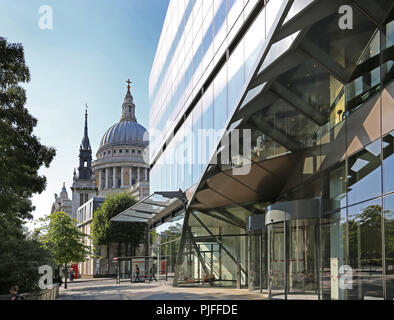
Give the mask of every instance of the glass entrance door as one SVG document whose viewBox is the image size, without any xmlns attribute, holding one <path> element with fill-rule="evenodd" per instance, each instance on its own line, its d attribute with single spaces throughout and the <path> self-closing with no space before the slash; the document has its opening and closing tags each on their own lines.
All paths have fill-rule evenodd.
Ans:
<svg viewBox="0 0 394 320">
<path fill-rule="evenodd" d="M 268 282 L 269 296 L 274 298 L 285 299 L 291 298 L 314 299 L 318 299 L 319 295 L 319 291 L 318 236 L 318 219 L 300 219 L 275 223 L 268 226 Z"/>
<path fill-rule="evenodd" d="M 318 219 L 301 219 L 297 220 L 288 221 L 287 235 L 288 247 L 287 271 L 288 295 L 300 295 L 304 299 L 317 299 L 319 295 L 319 287 L 318 242 Z"/>
<path fill-rule="evenodd" d="M 286 272 L 285 268 L 286 254 L 286 248 L 285 244 L 286 240 L 286 226 L 284 221 L 279 223 L 268 225 L 268 288 L 270 297 L 277 296 L 282 296 L 286 294 L 285 285 L 286 280 L 285 276 Z"/>
</svg>

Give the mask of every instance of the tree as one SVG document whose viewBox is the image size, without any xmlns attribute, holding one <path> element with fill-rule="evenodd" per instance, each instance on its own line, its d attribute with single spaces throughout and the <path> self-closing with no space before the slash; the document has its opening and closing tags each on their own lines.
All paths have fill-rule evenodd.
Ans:
<svg viewBox="0 0 394 320">
<path fill-rule="evenodd" d="M 92 224 L 92 234 L 93 242 L 96 248 L 102 245 L 107 245 L 107 273 L 109 273 L 109 245 L 112 243 L 118 243 L 118 256 L 121 256 L 121 243 L 125 244 L 125 255 L 135 255 L 135 251 L 138 246 L 146 240 L 146 224 L 142 223 L 134 223 L 112 222 L 111 219 L 132 206 L 138 201 L 127 193 L 112 194 L 107 198 L 100 208 L 95 212 Z"/>
<path fill-rule="evenodd" d="M 39 138 L 32 134 L 34 128 L 37 124 L 37 120 L 31 116 L 25 107 L 26 99 L 25 90 L 19 85 L 20 81 L 25 83 L 30 81 L 30 75 L 29 70 L 25 63 L 23 48 L 21 44 L 10 44 L 4 38 L 0 37 L 0 177 L 0 229 L 0 234 L 4 237 L 11 233 L 7 230 L 11 226 L 11 231 L 16 232 L 15 228 L 20 230 L 23 218 L 32 218 L 31 213 L 34 209 L 30 200 L 34 193 L 40 193 L 46 188 L 46 177 L 38 175 L 38 170 L 44 165 L 48 168 L 56 153 L 54 149 L 41 144 Z"/>
<path fill-rule="evenodd" d="M 30 82 L 29 70 L 25 63 L 23 45 L 8 43 L 5 38 L 0 37 L 0 251 L 1 271 L 3 283 L 25 281 L 33 266 L 45 259 L 41 259 L 39 252 L 45 255 L 38 247 L 37 242 L 27 238 L 23 228 L 26 219 L 31 219 L 34 208 L 30 199 L 33 194 L 42 192 L 46 186 L 46 177 L 38 175 L 38 170 L 43 166 L 49 167 L 55 155 L 55 150 L 41 144 L 39 138 L 32 134 L 34 128 L 37 124 L 37 120 L 31 116 L 25 107 L 26 99 L 25 90 L 18 84 Z M 19 284 L 22 290 L 28 290 L 32 287 L 31 282 Z"/>
<path fill-rule="evenodd" d="M 7 242 L 7 247 L 0 251 L 0 294 L 7 294 L 10 287 L 17 284 L 22 292 L 25 292 L 38 290 L 38 286 L 40 275 L 38 272 L 39 267 L 45 265 L 49 265 L 53 266 L 53 261 L 49 251 L 42 248 L 42 244 L 34 238 L 27 237 L 24 239 L 20 239 L 16 241 Z"/>
<path fill-rule="evenodd" d="M 361 213 L 349 218 L 349 258 L 353 264 L 357 265 L 359 259 L 362 264 L 368 264 L 372 265 L 376 264 L 381 264 L 381 240 L 382 216 L 382 207 L 379 205 L 372 205 L 363 209 Z"/>
<path fill-rule="evenodd" d="M 67 290 L 67 267 L 73 262 L 84 262 L 90 253 L 90 249 L 89 246 L 85 245 L 85 240 L 87 236 L 79 230 L 76 226 L 77 221 L 71 218 L 70 216 L 63 212 L 57 212 L 52 214 L 48 217 L 49 223 L 44 229 L 46 232 L 42 237 L 42 242 L 45 248 L 51 252 L 55 262 L 59 267 L 64 267 L 65 273 L 65 287 Z"/>
</svg>

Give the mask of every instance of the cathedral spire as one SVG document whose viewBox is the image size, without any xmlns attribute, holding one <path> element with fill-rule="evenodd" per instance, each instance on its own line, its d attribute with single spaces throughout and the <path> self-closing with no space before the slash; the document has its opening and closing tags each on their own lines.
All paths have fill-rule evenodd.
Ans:
<svg viewBox="0 0 394 320">
<path fill-rule="evenodd" d="M 82 148 L 85 149 L 91 149 L 90 142 L 88 135 L 88 114 L 87 109 L 88 107 L 86 103 L 85 118 L 84 135 L 82 142 Z"/>
<path fill-rule="evenodd" d="M 128 121 L 137 122 L 137 120 L 135 114 L 135 105 L 133 101 L 133 97 L 130 90 L 131 88 L 130 84 L 132 83 L 129 78 L 127 82 L 126 80 L 127 86 L 127 91 L 122 108 L 122 114 L 121 121 Z"/>
</svg>

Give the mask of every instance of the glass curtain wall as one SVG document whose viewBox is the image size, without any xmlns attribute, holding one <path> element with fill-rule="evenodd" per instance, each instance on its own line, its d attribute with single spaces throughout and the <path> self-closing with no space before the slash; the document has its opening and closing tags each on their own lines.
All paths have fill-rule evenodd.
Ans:
<svg viewBox="0 0 394 320">
<path fill-rule="evenodd" d="M 380 12 L 374 12 L 368 3 L 355 1 L 360 5 L 354 8 L 355 26 L 353 31 L 343 32 L 339 31 L 337 9 L 301 31 L 287 44 L 285 35 L 275 42 L 276 46 L 267 63 L 263 65 L 244 101 L 233 116 L 233 123 L 242 122 L 242 129 L 249 128 L 252 134 L 252 155 L 240 154 L 239 158 L 251 158 L 251 170 L 247 176 L 231 175 L 229 169 L 236 167 L 235 163 L 208 166 L 195 193 L 185 234 L 184 259 L 178 262 L 180 266 L 179 283 L 186 284 L 223 285 L 227 282 L 233 286 L 239 282 L 253 290 L 261 287 L 277 297 L 306 296 L 318 299 L 387 299 L 392 295 L 391 280 L 392 267 L 390 245 L 390 214 L 393 189 L 392 185 L 393 133 L 382 135 L 382 92 L 392 84 L 391 64 L 392 55 L 387 54 L 392 46 L 392 22 L 385 20 L 384 27 L 380 30 L 372 18 L 379 19 Z M 300 218 L 267 225 L 266 235 L 255 232 L 245 237 L 245 224 L 247 216 L 264 213 L 265 207 L 254 207 L 257 203 L 266 202 L 273 203 L 321 198 L 321 212 L 316 212 L 313 219 Z M 241 90 L 247 77 L 238 76 L 237 61 L 245 59 L 243 52 L 234 51 L 234 63 L 226 69 L 229 77 L 226 87 L 234 101 L 240 100 L 234 88 Z M 380 1 L 378 7 L 389 8 L 393 3 Z M 231 113 L 236 107 L 227 100 L 227 109 Z M 320 8 L 324 1 L 316 1 L 311 8 Z M 233 183 L 237 192 L 231 192 L 229 188 Z M 261 241 L 263 250 L 258 249 Z"/>
</svg>

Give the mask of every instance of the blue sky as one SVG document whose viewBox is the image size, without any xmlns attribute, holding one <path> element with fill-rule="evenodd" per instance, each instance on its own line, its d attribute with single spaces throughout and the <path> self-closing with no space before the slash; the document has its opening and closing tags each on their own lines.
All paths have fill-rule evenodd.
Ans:
<svg viewBox="0 0 394 320">
<path fill-rule="evenodd" d="M 36 207 L 35 218 L 49 214 L 55 193 L 60 193 L 63 181 L 66 182 L 70 198 L 73 169 L 78 166 L 78 149 L 83 137 L 84 111 L 84 104 L 89 103 L 89 135 L 95 157 L 101 137 L 110 126 L 119 121 L 121 114 L 121 107 L 126 91 L 126 81 L 129 77 L 133 81 L 132 92 L 136 106 L 137 119 L 143 126 L 148 127 L 149 106 L 148 101 L 148 81 L 150 72 L 168 5 L 168 0 L 0 0 L 0 35 L 7 38 L 9 42 L 20 42 L 24 45 L 26 62 L 31 71 L 31 82 L 26 86 L 28 99 L 27 108 L 39 121 L 35 134 L 41 138 L 42 143 L 57 148 L 57 155 L 49 169 L 43 169 L 39 172 L 47 176 L 48 184 L 46 191 L 34 197 L 33 202 Z M 50 5 L 53 10 L 53 30 L 41 30 L 38 23 L 40 18 L 39 9 L 42 5 Z"/>
</svg>

